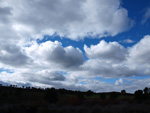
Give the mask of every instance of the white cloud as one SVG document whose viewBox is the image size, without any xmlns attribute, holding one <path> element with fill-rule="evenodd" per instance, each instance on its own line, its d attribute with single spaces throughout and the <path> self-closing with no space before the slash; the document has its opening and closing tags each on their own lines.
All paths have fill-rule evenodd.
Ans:
<svg viewBox="0 0 150 113">
<path fill-rule="evenodd" d="M 150 40 L 150 35 L 146 35 L 148 36 L 144 36 L 143 40 L 142 38 L 141 41 L 129 49 L 129 54 L 127 59 L 128 65 L 133 68 L 139 72 L 139 75 L 150 75 L 150 44 L 149 46 Z"/>
<path fill-rule="evenodd" d="M 143 40 L 142 38 L 141 41 L 129 49 L 129 54 L 130 52 L 129 57 L 129 61 L 133 63 L 134 64 L 142 64 L 146 65 L 147 63 L 149 66 L 150 62 L 150 44 L 149 46 L 150 40 L 150 35 L 146 35 L 148 36 L 144 36 Z"/>
<path fill-rule="evenodd" d="M 72 68 L 77 67 L 83 63 L 83 55 L 80 49 L 72 47 L 73 46 L 64 47 L 66 48 L 62 47 L 62 46 L 61 42 L 55 41 L 56 42 L 46 41 L 48 42 L 44 42 L 40 44 L 38 44 L 35 42 L 30 46 L 25 48 L 25 50 L 28 56 L 30 56 L 31 59 L 35 61 L 36 64 L 40 64 L 41 66 L 44 65 L 49 65 L 47 66 L 54 65 L 50 68 L 56 67 L 55 68 L 57 67 L 58 69 L 61 68 Z"/>
<path fill-rule="evenodd" d="M 85 76 L 93 76 L 93 77 L 95 76 L 107 78 L 112 78 L 121 76 L 125 76 L 140 75 L 138 74 L 139 70 L 133 69 L 131 68 L 133 67 L 127 66 L 126 67 L 126 62 L 119 63 L 111 62 L 102 61 L 99 59 L 91 59 L 87 61 L 83 64 L 85 65 L 82 65 L 82 70 L 85 71 L 86 75 Z M 85 73 L 80 74 L 79 72 L 80 77 L 81 75 L 84 76 L 84 74 Z"/>
<path fill-rule="evenodd" d="M 9 25 L 12 31 L 16 33 L 17 35 L 18 36 L 28 38 L 39 38 L 43 37 L 41 35 L 49 34 L 50 35 L 57 33 L 58 35 L 67 37 L 74 40 L 78 40 L 90 35 L 93 36 L 97 35 L 102 36 L 113 36 L 130 28 L 133 24 L 132 20 L 128 17 L 128 13 L 126 9 L 120 6 L 120 0 L 78 0 L 74 1 L 70 0 L 31 0 L 33 1 L 25 0 L 19 1 L 19 2 L 15 0 L 9 0 L 5 1 L 3 0 L 0 9 L 0 13 L 3 17 L 1 19 L 6 18 L 11 21 Z M 11 15 L 8 19 L 7 15 Z"/>
<path fill-rule="evenodd" d="M 116 42 L 110 42 L 108 43 L 104 41 L 102 41 L 98 44 L 97 45 L 93 45 L 89 48 L 86 46 L 84 46 L 85 51 L 89 59 L 81 66 L 84 71 L 85 71 L 87 76 L 94 76 L 107 77 L 126 76 L 133 76 L 133 75 L 137 76 L 141 76 L 150 75 L 150 54 L 149 56 L 150 50 L 150 45 L 149 47 L 150 40 L 150 36 L 148 35 L 147 35 L 139 42 L 132 47 L 128 48 L 125 48 Z"/>
<path fill-rule="evenodd" d="M 125 60 L 126 55 L 125 57 L 126 53 L 127 55 L 127 50 L 122 46 L 118 43 L 116 42 L 110 42 L 108 43 L 103 40 L 101 41 L 100 42 L 100 43 L 96 45 L 91 45 L 91 47 L 89 48 L 85 45 L 84 44 L 84 49 L 86 53 L 89 58 L 97 58 L 102 60 L 106 62 L 109 61 L 116 62 L 114 61 L 121 62 L 124 60 Z"/>
<path fill-rule="evenodd" d="M 116 79 L 115 85 L 119 85 L 123 84 L 123 79 L 121 78 L 117 80 Z"/>
</svg>

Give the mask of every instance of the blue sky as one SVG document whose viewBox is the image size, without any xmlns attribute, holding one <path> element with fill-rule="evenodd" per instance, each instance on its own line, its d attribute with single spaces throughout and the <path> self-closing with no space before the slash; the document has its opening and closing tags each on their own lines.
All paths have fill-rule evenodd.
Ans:
<svg viewBox="0 0 150 113">
<path fill-rule="evenodd" d="M 128 92 L 133 92 L 138 89 L 142 89 L 145 87 L 150 87 L 150 31 L 150 4 L 149 0 L 140 1 L 142 0 L 133 1 L 129 0 L 75 0 L 77 1 L 69 0 L 39 0 L 29 1 L 23 0 L 18 2 L 15 0 L 2 0 L 0 7 L 0 82 L 3 84 L 29 85 L 37 87 L 48 87 L 63 88 L 75 90 L 80 90 L 84 91 L 91 90 L 98 92 L 120 91 L 124 88 Z"/>
</svg>

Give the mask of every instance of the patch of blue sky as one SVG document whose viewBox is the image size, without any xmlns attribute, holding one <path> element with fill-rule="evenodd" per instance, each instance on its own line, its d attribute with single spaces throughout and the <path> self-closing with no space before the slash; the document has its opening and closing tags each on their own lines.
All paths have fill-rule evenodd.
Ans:
<svg viewBox="0 0 150 113">
<path fill-rule="evenodd" d="M 79 83 L 80 84 L 84 85 L 89 83 L 86 82 L 87 77 L 86 79 L 83 77 L 78 77 Z"/>
<path fill-rule="evenodd" d="M 108 78 L 96 77 L 91 78 L 94 79 L 98 80 L 102 82 L 113 84 L 117 81 L 115 80 L 118 80 L 118 78 Z"/>
<path fill-rule="evenodd" d="M 133 79 L 137 79 L 138 80 L 150 78 L 150 76 L 132 76 L 129 78 Z"/>
<path fill-rule="evenodd" d="M 0 74 L 1 72 L 14 73 L 13 70 L 6 69 L 2 68 L 0 68 Z"/>
<path fill-rule="evenodd" d="M 131 76 L 130 78 L 129 76 L 127 80 L 126 77 L 122 77 L 110 78 L 94 77 L 92 79 L 100 80 L 99 81 L 107 83 L 112 84 L 114 85 L 117 80 L 122 79 L 124 84 L 132 84 L 132 81 L 131 83 L 130 79 L 144 79 L 147 77 L 139 77 L 141 76 L 135 77 Z M 149 76 L 149 78 L 150 78 L 150 77 Z M 128 80 L 128 79 L 129 79 L 130 80 Z"/>
<path fill-rule="evenodd" d="M 64 71 L 58 71 L 58 73 L 61 73 L 59 74 L 66 76 L 64 75 L 68 75 L 68 73 Z"/>
<path fill-rule="evenodd" d="M 84 85 L 89 84 L 83 81 L 81 82 L 79 82 L 79 84 Z"/>
</svg>

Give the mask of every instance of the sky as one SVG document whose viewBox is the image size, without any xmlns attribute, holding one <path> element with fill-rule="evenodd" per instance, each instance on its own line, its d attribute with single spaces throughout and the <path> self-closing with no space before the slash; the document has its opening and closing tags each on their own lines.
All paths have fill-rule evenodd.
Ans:
<svg viewBox="0 0 150 113">
<path fill-rule="evenodd" d="M 150 87 L 150 15 L 150 0 L 72 0 L 0 0 L 0 84 L 7 85 L 13 84 L 19 86 L 44 87 L 42 88 L 50 87 L 61 88 L 84 91 L 91 90 L 95 92 L 101 92 L 120 91 L 124 89 L 128 92 L 133 93 L 139 89 L 143 89 L 146 87 Z"/>
</svg>

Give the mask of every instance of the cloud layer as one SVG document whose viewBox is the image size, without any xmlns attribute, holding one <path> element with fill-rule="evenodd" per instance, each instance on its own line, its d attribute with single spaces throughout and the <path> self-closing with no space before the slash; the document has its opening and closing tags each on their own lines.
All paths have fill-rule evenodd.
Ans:
<svg viewBox="0 0 150 113">
<path fill-rule="evenodd" d="M 37 43 L 37 39 L 42 40 L 45 34 L 50 36 L 56 35 L 74 40 L 80 40 L 86 37 L 95 38 L 114 36 L 131 28 L 133 24 L 133 20 L 128 17 L 128 12 L 125 8 L 121 7 L 121 3 L 120 0 L 48 0 L 23 0 L 19 1 L 13 0 L 1 0 L 0 9 L 0 77 L 2 83 L 7 83 L 36 86 L 47 87 L 65 88 L 77 90 L 86 90 L 91 89 L 94 91 L 103 91 L 120 90 L 124 88 L 130 91 L 137 88 L 138 81 L 140 83 L 142 88 L 146 85 L 150 87 L 148 78 L 143 84 L 141 80 L 133 80 L 129 77 L 143 75 L 143 76 L 150 75 L 150 51 L 149 47 L 150 39 L 149 35 L 146 36 L 139 42 L 132 47 L 126 48 L 117 42 L 107 42 L 103 40 L 98 43 L 99 44 L 89 46 L 84 45 L 83 50 L 70 46 L 63 47 L 62 43 L 58 41 L 48 41 Z M 123 79 L 118 79 L 112 83 L 103 82 L 103 81 L 95 79 L 94 77 L 101 77 L 105 79 L 113 78 L 128 77 Z M 145 19 L 142 21 L 148 21 L 149 15 L 145 14 Z M 87 58 L 84 60 L 84 52 Z M 127 85 L 128 81 L 133 83 Z M 127 42 L 131 42 L 131 40 L 127 40 Z M 115 85 L 113 89 L 111 85 Z"/>
<path fill-rule="evenodd" d="M 63 47 L 61 42 L 56 41 L 52 42 L 53 41 L 48 41 L 40 43 L 34 41 L 29 45 L 24 47 L 14 46 L 9 46 L 1 45 L 1 58 L 0 56 L 1 80 L 4 82 L 14 83 L 21 84 L 25 84 L 30 83 L 31 85 L 38 86 L 46 87 L 47 86 L 59 88 L 63 88 L 64 87 L 69 89 L 73 88 L 75 90 L 79 89 L 84 90 L 92 89 L 95 91 L 101 91 L 118 90 L 124 88 L 132 92 L 134 88 L 138 89 L 138 87 L 134 85 L 137 84 L 136 79 L 132 79 L 133 76 L 145 76 L 150 75 L 150 62 L 149 64 L 150 59 L 149 55 L 150 51 L 149 46 L 150 40 L 150 36 L 148 35 L 143 38 L 143 39 L 133 46 L 128 48 L 124 48 L 123 46 L 116 42 L 107 42 L 103 40 L 96 45 L 91 45 L 90 47 L 84 46 L 85 53 L 88 57 L 86 61 L 83 58 L 83 52 L 79 48 L 75 48 L 71 46 Z M 116 79 L 117 78 L 121 78 L 111 83 L 104 82 L 96 79 L 93 77 L 101 77 L 107 80 L 112 78 Z M 148 82 L 141 82 L 147 80 L 145 79 L 139 80 L 141 83 L 141 89 L 145 86 L 149 86 Z M 114 88 L 110 88 L 112 84 L 115 84 Z M 16 54 L 13 54 L 15 50 Z M 1 69 L 5 67 L 5 70 Z M 128 84 L 128 87 L 125 85 Z M 13 71 L 6 71 L 11 70 Z"/>
<path fill-rule="evenodd" d="M 42 38 L 41 35 L 46 35 L 44 34 L 52 35 L 56 33 L 60 36 L 69 38 L 75 40 L 83 39 L 86 36 L 91 36 L 93 37 L 97 35 L 100 37 L 105 36 L 113 36 L 128 29 L 133 25 L 133 21 L 128 17 L 128 13 L 126 9 L 120 6 L 120 0 L 78 0 L 74 1 L 68 0 L 31 0 L 33 1 L 25 0 L 19 1 L 19 2 L 15 0 L 2 0 L 2 3 L 0 7 L 0 16 L 1 14 L 0 20 L 1 20 L 3 24 L 8 24 L 8 20 L 10 22 L 8 26 L 11 31 L 11 32 L 15 32 L 17 36 L 21 37 L 22 36 L 28 38 Z M 3 28 L 7 30 L 7 27 Z"/>
</svg>

